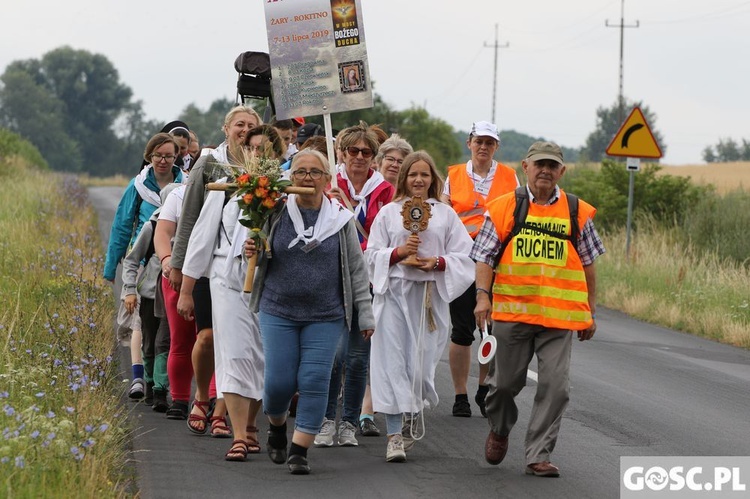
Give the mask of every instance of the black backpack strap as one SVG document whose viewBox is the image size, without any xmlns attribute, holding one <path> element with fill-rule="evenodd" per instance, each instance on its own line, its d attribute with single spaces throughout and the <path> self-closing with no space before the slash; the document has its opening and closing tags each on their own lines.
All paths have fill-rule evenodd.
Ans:
<svg viewBox="0 0 750 499">
<path fill-rule="evenodd" d="M 514 224 L 511 231 L 502 243 L 500 251 L 495 260 L 495 267 L 497 267 L 502 256 L 513 237 L 517 235 L 525 225 L 525 221 L 528 214 L 529 204 L 528 192 L 527 191 L 526 186 L 520 186 L 515 189 L 515 201 L 516 203 L 513 215 L 514 220 Z"/>
<path fill-rule="evenodd" d="M 144 259 L 146 266 L 148 263 L 155 252 L 154 240 L 155 230 L 157 222 L 156 220 L 150 220 L 152 227 L 152 233 L 148 248 L 145 254 Z"/>
<path fill-rule="evenodd" d="M 578 197 L 570 193 L 566 193 L 569 209 L 571 224 L 571 233 L 570 240 L 575 251 L 578 252 L 577 246 L 581 228 L 579 227 L 578 220 L 578 209 L 579 203 Z"/>
</svg>

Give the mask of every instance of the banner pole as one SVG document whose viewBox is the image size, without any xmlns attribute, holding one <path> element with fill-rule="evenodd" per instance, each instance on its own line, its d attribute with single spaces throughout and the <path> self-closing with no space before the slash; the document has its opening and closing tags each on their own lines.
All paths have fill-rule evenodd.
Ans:
<svg viewBox="0 0 750 499">
<path fill-rule="evenodd" d="M 331 176 L 331 180 L 330 189 L 337 185 L 336 177 L 337 173 L 336 166 L 336 154 L 333 141 L 331 117 L 330 113 L 326 113 L 323 115 L 324 121 L 324 125 L 326 138 L 327 152 L 329 163 L 329 168 Z"/>
</svg>

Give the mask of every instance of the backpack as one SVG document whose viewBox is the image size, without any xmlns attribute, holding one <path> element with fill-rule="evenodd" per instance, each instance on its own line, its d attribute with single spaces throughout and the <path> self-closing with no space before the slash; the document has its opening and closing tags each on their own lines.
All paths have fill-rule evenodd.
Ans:
<svg viewBox="0 0 750 499">
<path fill-rule="evenodd" d="M 514 218 L 514 224 L 512 230 L 502 243 L 501 249 L 495 261 L 496 268 L 505 250 L 509 245 L 510 241 L 525 228 L 546 234 L 556 238 L 572 241 L 573 248 L 577 251 L 577 246 L 580 229 L 578 225 L 578 197 L 569 193 L 565 193 L 568 201 L 571 224 L 571 235 L 555 232 L 539 227 L 530 225 L 526 223 L 529 206 L 529 200 L 526 186 L 520 186 L 515 189 L 515 198 L 516 204 L 513 216 Z"/>
</svg>

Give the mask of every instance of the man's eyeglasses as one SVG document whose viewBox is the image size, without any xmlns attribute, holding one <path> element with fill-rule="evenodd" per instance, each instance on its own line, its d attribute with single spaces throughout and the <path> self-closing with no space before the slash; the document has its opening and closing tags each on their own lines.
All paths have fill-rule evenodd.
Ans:
<svg viewBox="0 0 750 499">
<path fill-rule="evenodd" d="M 395 163 L 399 165 L 402 165 L 404 161 L 403 159 L 398 159 L 394 157 L 390 156 L 384 156 L 384 158 L 383 159 L 391 163 Z"/>
<path fill-rule="evenodd" d="M 176 156 L 174 155 L 163 155 L 156 153 L 155 153 L 151 155 L 151 157 L 154 162 L 159 162 L 162 160 L 164 160 L 168 162 L 175 160 Z"/>
<path fill-rule="evenodd" d="M 293 178 L 300 180 L 304 179 L 308 175 L 314 180 L 319 180 L 324 175 L 323 171 L 315 169 L 310 171 L 300 170 L 302 169 L 293 171 L 291 174 Z"/>
<path fill-rule="evenodd" d="M 373 157 L 373 150 L 368 148 L 359 148 L 351 146 L 347 148 L 347 153 L 355 158 L 360 153 L 362 154 L 363 158 L 367 159 Z"/>
</svg>

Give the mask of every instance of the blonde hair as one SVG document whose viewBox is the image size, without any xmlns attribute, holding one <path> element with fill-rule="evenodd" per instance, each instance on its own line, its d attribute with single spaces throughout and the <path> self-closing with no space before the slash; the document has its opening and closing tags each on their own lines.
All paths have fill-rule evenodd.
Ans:
<svg viewBox="0 0 750 499">
<path fill-rule="evenodd" d="M 227 127 L 230 123 L 236 114 L 245 113 L 249 114 L 254 117 L 257 121 L 257 126 L 263 124 L 262 118 L 260 116 L 254 109 L 248 106 L 239 105 L 232 108 L 226 115 L 224 121 L 223 127 Z"/>
</svg>

